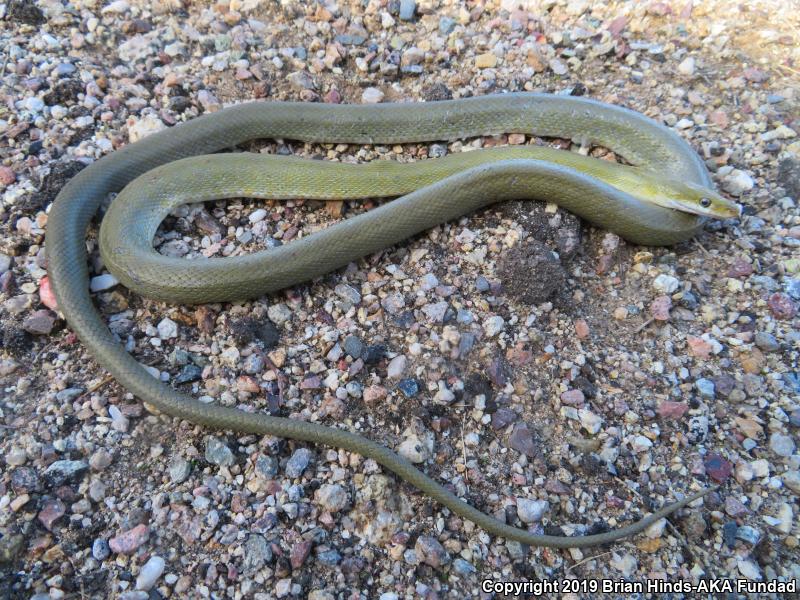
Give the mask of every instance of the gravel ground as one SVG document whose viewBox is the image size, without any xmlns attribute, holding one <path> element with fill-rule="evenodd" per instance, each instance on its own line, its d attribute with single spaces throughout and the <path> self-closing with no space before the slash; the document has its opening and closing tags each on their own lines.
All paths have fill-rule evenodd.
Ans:
<svg viewBox="0 0 800 600">
<path fill-rule="evenodd" d="M 616 580 L 731 578 L 788 581 L 800 577 L 798 551 L 800 392 L 798 310 L 800 303 L 800 159 L 798 7 L 797 2 L 589 2 L 585 0 L 374 0 L 307 3 L 259 0 L 221 2 L 113 0 L 13 0 L 0 5 L 1 83 L 0 150 L 0 593 L 8 598 L 413 598 L 493 597 L 481 590 L 481 581 L 605 577 Z M 355 454 L 291 441 L 221 434 L 153 414 L 96 366 L 59 315 L 47 281 L 44 231 L 51 202 L 66 180 L 94 159 L 157 130 L 235 102 L 257 98 L 336 103 L 431 100 L 513 90 L 538 90 L 591 97 L 634 108 L 674 128 L 704 157 L 719 187 L 746 206 L 742 220 L 710 223 L 699 238 L 674 248 L 638 248 L 550 206 L 514 202 L 447 224 L 317 281 L 251 302 L 190 308 L 147 301 L 116 285 L 94 252 L 92 289 L 113 330 L 133 354 L 163 379 L 208 401 L 345 426 L 397 449 L 474 504 L 507 522 L 539 532 L 581 534 L 624 525 L 684 494 L 716 482 L 720 490 L 639 536 L 608 547 L 567 551 L 531 548 L 489 536 Z M 155 242 L 161 252 L 177 256 L 226 256 L 286 243 L 373 204 L 240 201 L 184 207 L 164 222 Z M 513 135 L 451 143 L 367 148 L 266 141 L 242 149 L 354 162 L 375 159 L 420 160 L 497 144 L 542 143 Z"/>
</svg>

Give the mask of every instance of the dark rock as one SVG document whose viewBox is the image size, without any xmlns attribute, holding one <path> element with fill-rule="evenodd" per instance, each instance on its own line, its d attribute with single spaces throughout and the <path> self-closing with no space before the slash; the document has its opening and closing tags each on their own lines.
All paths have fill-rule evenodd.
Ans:
<svg viewBox="0 0 800 600">
<path fill-rule="evenodd" d="M 68 483 L 75 483 L 79 481 L 88 469 L 88 465 L 85 461 L 69 460 L 59 460 L 54 462 L 45 470 L 44 477 L 46 482 L 53 487 L 58 487 Z"/>
<path fill-rule="evenodd" d="M 536 453 L 535 443 L 533 433 L 529 428 L 526 423 L 522 422 L 516 425 L 509 437 L 508 444 L 511 448 L 529 457 L 534 457 Z"/>
<path fill-rule="evenodd" d="M 354 359 L 360 358 L 364 352 L 364 345 L 360 338 L 352 335 L 345 338 L 343 346 L 345 353 Z"/>
<path fill-rule="evenodd" d="M 732 471 L 732 464 L 717 453 L 711 453 L 706 457 L 704 461 L 706 472 L 710 477 L 719 483 L 722 483 L 728 479 Z"/>
<path fill-rule="evenodd" d="M 39 25 L 47 21 L 41 9 L 38 8 L 33 0 L 11 0 L 7 6 L 6 17 L 9 21 L 33 25 Z"/>
<path fill-rule="evenodd" d="M 202 376 L 202 369 L 196 365 L 188 364 L 183 367 L 175 378 L 174 380 L 175 384 L 179 385 L 200 380 Z"/>
<path fill-rule="evenodd" d="M 735 544 L 738 527 L 737 523 L 734 521 L 729 521 L 724 524 L 722 528 L 723 542 L 730 548 L 734 548 Z"/>
<path fill-rule="evenodd" d="M 790 156 L 780 161 L 777 179 L 779 184 L 784 187 L 788 196 L 796 199 L 800 197 L 800 159 Z"/>
<path fill-rule="evenodd" d="M 419 384 L 415 379 L 411 378 L 407 378 L 401 380 L 398 384 L 398 388 L 403 394 L 406 398 L 410 398 L 416 395 L 419 391 Z"/>
</svg>

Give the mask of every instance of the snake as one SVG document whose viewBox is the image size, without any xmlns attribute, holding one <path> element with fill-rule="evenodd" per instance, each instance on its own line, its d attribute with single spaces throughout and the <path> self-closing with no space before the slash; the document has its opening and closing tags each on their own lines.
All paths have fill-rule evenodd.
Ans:
<svg viewBox="0 0 800 600">
<path fill-rule="evenodd" d="M 161 413 L 213 429 L 278 437 L 341 448 L 372 459 L 454 513 L 497 536 L 534 546 L 573 548 L 607 544 L 638 533 L 714 489 L 708 486 L 621 528 L 590 535 L 544 535 L 503 522 L 475 508 L 390 448 L 343 428 L 200 401 L 152 376 L 118 341 L 93 303 L 89 283 L 86 231 L 109 195 L 116 194 L 100 224 L 99 243 L 103 263 L 127 288 L 162 301 L 191 304 L 231 301 L 262 296 L 318 277 L 431 228 L 505 199 L 524 199 L 550 201 L 638 245 L 670 245 L 693 237 L 707 218 L 738 216 L 740 207 L 716 192 L 703 160 L 674 131 L 633 110 L 587 98 L 540 93 L 516 92 L 421 103 L 405 102 L 358 105 L 262 101 L 239 103 L 186 121 L 115 150 L 84 168 L 61 189 L 50 209 L 46 230 L 47 271 L 60 312 L 94 358 L 119 384 Z M 379 206 L 280 246 L 239 256 L 187 259 L 159 254 L 152 245 L 158 224 L 181 203 L 240 198 L 343 200 L 357 198 L 394 198 Z M 248 152 L 219 153 L 253 139 L 296 140 L 301 142 L 385 145 L 452 141 L 478 136 L 513 134 L 568 139 L 585 149 L 600 145 L 625 160 L 625 164 L 568 151 L 529 145 L 461 152 L 411 163 L 379 160 L 357 165 Z"/>
</svg>

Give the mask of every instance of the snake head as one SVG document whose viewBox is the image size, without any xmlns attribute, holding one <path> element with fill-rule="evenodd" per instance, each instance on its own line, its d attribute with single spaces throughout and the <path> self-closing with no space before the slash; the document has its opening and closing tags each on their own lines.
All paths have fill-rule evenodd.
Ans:
<svg viewBox="0 0 800 600">
<path fill-rule="evenodd" d="M 656 204 L 684 212 L 720 219 L 735 218 L 741 217 L 742 211 L 741 205 L 726 198 L 714 190 L 697 184 L 663 179 L 664 180 L 654 180 L 652 189 L 648 190 L 647 198 Z"/>
</svg>

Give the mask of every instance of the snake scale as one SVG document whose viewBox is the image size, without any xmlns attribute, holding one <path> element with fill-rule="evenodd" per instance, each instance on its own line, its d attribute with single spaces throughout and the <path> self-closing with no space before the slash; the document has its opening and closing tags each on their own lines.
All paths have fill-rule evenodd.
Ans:
<svg viewBox="0 0 800 600">
<path fill-rule="evenodd" d="M 46 235 L 48 270 L 60 311 L 94 357 L 124 387 L 163 413 L 208 427 L 244 433 L 276 436 L 339 447 L 373 459 L 457 514 L 498 536 L 537 546 L 568 548 L 608 543 L 636 533 L 702 496 L 708 489 L 692 494 L 626 527 L 599 534 L 573 537 L 540 535 L 505 524 L 469 505 L 391 450 L 364 437 L 338 428 L 202 402 L 157 380 L 127 352 L 110 331 L 90 298 L 86 230 L 107 195 L 121 191 L 102 221 L 100 237 L 101 253 L 107 266 L 125 285 L 148 296 L 173 302 L 196 303 L 251 298 L 311 279 L 429 228 L 506 198 L 550 200 L 603 228 L 614 231 L 631 242 L 648 245 L 671 244 L 691 237 L 703 223 L 700 215 L 733 216 L 739 208 L 715 193 L 703 162 L 674 132 L 631 110 L 583 98 L 543 94 L 511 93 L 421 104 L 331 105 L 274 102 L 249 102 L 191 120 L 119 149 L 90 165 L 66 184 L 50 209 Z M 324 199 L 399 196 L 396 200 L 280 247 L 235 258 L 191 260 L 161 256 L 151 246 L 157 226 L 174 207 L 185 202 L 241 197 Z M 501 133 L 518 133 L 570 139 L 585 146 L 606 146 L 629 163 L 625 166 L 564 151 L 528 148 L 471 152 L 401 166 L 385 161 L 358 166 L 241 153 L 208 155 L 254 138 L 361 144 L 390 144 L 448 140 Z"/>
</svg>

